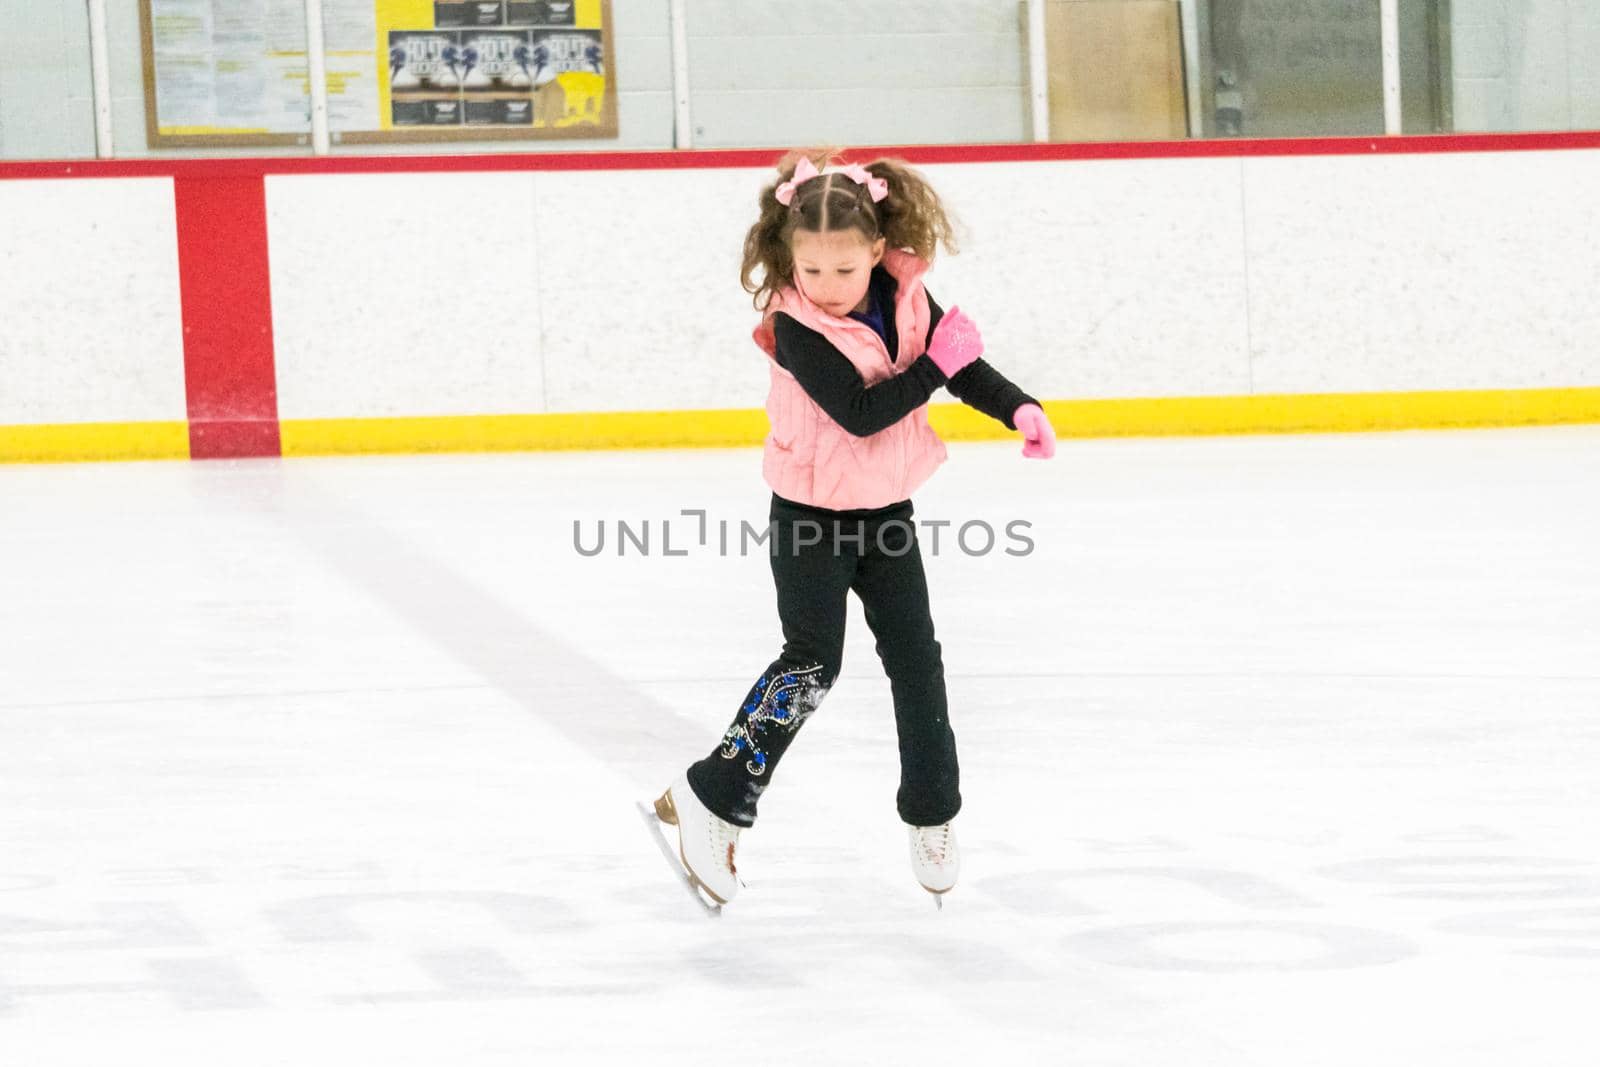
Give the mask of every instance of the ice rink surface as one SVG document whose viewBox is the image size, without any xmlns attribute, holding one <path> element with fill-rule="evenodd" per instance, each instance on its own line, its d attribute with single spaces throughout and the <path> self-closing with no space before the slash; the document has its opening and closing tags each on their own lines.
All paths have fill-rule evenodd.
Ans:
<svg viewBox="0 0 1600 1067">
<path fill-rule="evenodd" d="M 893 801 L 897 772 L 888 687 L 855 602 L 842 678 L 788 755 L 740 852 L 745 892 L 719 919 L 703 916 L 675 883 L 633 808 L 713 745 L 780 641 L 765 548 L 738 553 L 739 523 L 766 523 L 758 450 L 0 467 L 0 1062 L 9 1067 L 110 1064 L 482 1067 L 517 1064 L 955 1064 L 1591 1067 L 1600 1059 L 1600 540 L 1600 427 L 1459 433 L 1066 442 L 1054 462 L 1022 461 L 1016 444 L 964 444 L 916 500 L 918 519 L 953 524 L 921 531 L 963 763 L 965 874 L 941 913 L 912 879 Z M 621 521 L 651 541 L 617 556 Z M 1028 522 L 1029 553 L 1007 536 L 1010 522 Z"/>
</svg>

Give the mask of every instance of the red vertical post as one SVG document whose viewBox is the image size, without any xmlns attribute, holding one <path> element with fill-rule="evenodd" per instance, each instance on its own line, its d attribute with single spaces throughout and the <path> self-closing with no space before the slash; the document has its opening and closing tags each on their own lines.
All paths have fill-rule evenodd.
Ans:
<svg viewBox="0 0 1600 1067">
<path fill-rule="evenodd" d="M 281 454 L 276 389 L 264 181 L 260 175 L 248 177 L 178 177 L 174 180 L 191 457 L 198 459 L 276 456 Z"/>
</svg>

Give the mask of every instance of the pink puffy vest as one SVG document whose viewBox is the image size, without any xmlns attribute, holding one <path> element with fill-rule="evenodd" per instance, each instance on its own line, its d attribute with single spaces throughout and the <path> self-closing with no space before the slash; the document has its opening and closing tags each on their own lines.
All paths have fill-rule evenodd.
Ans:
<svg viewBox="0 0 1600 1067">
<path fill-rule="evenodd" d="M 766 482 L 780 497 L 818 507 L 836 510 L 882 507 L 909 498 L 947 457 L 945 445 L 928 423 L 925 404 L 880 432 L 862 438 L 850 434 L 817 405 L 789 371 L 777 364 L 772 316 L 780 311 L 821 334 L 850 360 L 868 387 L 905 371 L 924 351 L 930 315 L 928 299 L 921 280 L 930 265 L 910 253 L 891 249 L 884 253 L 883 265 L 899 282 L 894 312 L 899 348 L 896 361 L 890 361 L 884 342 L 872 328 L 856 320 L 822 311 L 793 286 L 775 293 L 753 335 L 769 361 L 771 385 L 766 406 L 771 428 L 764 445 L 763 472 Z"/>
</svg>

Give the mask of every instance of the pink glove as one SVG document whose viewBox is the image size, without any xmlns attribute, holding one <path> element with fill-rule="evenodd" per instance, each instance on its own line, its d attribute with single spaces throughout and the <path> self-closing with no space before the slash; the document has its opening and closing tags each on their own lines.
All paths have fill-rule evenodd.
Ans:
<svg viewBox="0 0 1600 1067">
<path fill-rule="evenodd" d="M 927 353 L 948 379 L 982 355 L 983 343 L 976 326 L 959 308 L 953 306 L 944 314 L 935 330 L 927 348 Z"/>
<path fill-rule="evenodd" d="M 1013 414 L 1013 421 L 1017 429 L 1024 435 L 1025 441 L 1022 453 L 1023 457 L 1050 459 L 1055 453 L 1056 437 L 1052 426 L 1044 411 L 1037 404 L 1020 405 Z"/>
</svg>

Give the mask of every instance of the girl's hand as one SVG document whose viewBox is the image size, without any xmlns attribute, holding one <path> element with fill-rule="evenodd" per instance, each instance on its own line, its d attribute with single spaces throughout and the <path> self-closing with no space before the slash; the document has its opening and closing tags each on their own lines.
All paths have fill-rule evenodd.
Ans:
<svg viewBox="0 0 1600 1067">
<path fill-rule="evenodd" d="M 934 331 L 927 348 L 927 353 L 948 379 L 982 355 L 983 343 L 976 326 L 959 308 L 953 306 L 945 313 Z"/>
<path fill-rule="evenodd" d="M 1012 417 L 1018 431 L 1024 435 L 1025 441 L 1022 453 L 1023 457 L 1049 459 L 1055 455 L 1056 438 L 1052 425 L 1044 412 L 1038 405 L 1029 403 L 1019 406 Z"/>
</svg>

